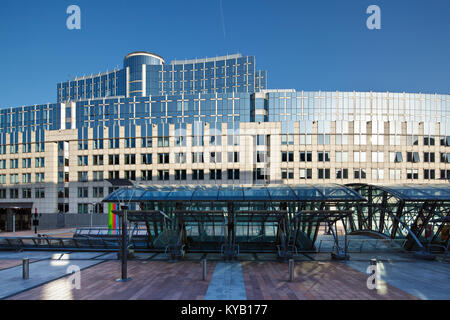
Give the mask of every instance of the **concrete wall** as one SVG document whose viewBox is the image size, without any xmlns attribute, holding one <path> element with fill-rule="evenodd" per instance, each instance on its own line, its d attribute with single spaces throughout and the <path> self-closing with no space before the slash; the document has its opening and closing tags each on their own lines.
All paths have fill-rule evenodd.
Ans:
<svg viewBox="0 0 450 320">
<path fill-rule="evenodd" d="M 92 217 L 92 227 L 108 227 L 108 214 L 46 214 L 42 214 L 39 219 L 39 223 L 38 230 L 64 228 L 91 227 L 91 215 Z"/>
</svg>

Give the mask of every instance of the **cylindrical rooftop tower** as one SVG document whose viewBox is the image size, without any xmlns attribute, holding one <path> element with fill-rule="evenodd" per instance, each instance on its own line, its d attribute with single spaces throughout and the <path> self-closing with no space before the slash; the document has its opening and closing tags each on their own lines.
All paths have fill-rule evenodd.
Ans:
<svg viewBox="0 0 450 320">
<path fill-rule="evenodd" d="M 146 86 L 147 88 L 146 78 L 147 66 L 162 65 L 164 64 L 164 59 L 158 55 L 148 52 L 141 51 L 128 54 L 124 59 L 124 69 L 126 73 L 126 96 L 129 97 L 138 96 L 138 97 L 146 95 Z"/>
</svg>

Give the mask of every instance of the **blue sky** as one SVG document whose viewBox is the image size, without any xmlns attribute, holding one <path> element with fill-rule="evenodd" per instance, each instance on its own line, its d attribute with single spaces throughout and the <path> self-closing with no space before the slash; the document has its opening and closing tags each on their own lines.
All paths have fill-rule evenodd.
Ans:
<svg viewBox="0 0 450 320">
<path fill-rule="evenodd" d="M 239 52 L 243 54 L 256 56 L 257 68 L 268 70 L 269 87 L 303 90 L 398 91 L 450 94 L 450 0 L 290 0 L 191 0 L 139 1 L 69 0 L 43 1 L 1 0 L 0 8 L 0 106 L 5 107 L 56 102 L 56 83 L 80 75 L 102 72 L 122 65 L 123 57 L 131 51 L 144 50 L 157 53 L 167 60 L 213 56 Z M 72 3 L 81 7 L 82 29 L 77 32 L 66 29 L 66 8 Z M 366 26 L 366 9 L 371 3 L 381 7 L 381 30 L 368 30 Z"/>
</svg>

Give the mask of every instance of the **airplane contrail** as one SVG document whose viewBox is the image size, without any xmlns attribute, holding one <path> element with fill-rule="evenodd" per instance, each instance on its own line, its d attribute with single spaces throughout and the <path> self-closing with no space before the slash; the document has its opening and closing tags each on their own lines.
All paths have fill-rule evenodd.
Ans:
<svg viewBox="0 0 450 320">
<path fill-rule="evenodd" d="M 222 0 L 219 0 L 219 4 L 221 16 L 222 24 L 222 31 L 223 29 L 224 38 L 226 37 L 226 33 L 224 17 L 222 2 Z"/>
</svg>

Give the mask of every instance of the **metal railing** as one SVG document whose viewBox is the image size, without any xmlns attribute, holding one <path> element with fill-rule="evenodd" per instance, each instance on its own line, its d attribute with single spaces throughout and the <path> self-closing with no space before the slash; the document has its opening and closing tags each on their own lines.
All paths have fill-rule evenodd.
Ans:
<svg viewBox="0 0 450 320">
<path fill-rule="evenodd" d="M 342 247 L 346 247 L 348 253 L 355 253 L 370 252 L 387 250 L 389 251 L 396 250 L 404 252 L 405 250 L 403 246 L 405 239 L 347 239 L 346 241 L 342 240 L 339 240 L 339 245 Z M 320 239 L 316 245 L 316 253 L 328 253 L 336 251 L 336 244 L 334 239 Z M 333 245 L 325 246 L 323 245 L 329 243 Z"/>
</svg>

